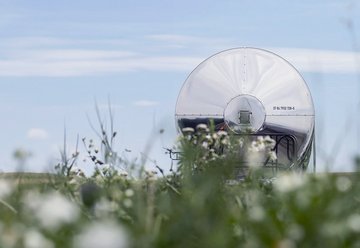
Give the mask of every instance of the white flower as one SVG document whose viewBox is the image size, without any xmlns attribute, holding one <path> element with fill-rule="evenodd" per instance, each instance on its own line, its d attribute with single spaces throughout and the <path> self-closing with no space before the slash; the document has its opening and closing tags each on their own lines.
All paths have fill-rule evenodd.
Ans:
<svg viewBox="0 0 360 248">
<path fill-rule="evenodd" d="M 195 130 L 193 128 L 189 127 L 186 127 L 182 129 L 183 133 L 193 133 Z"/>
<path fill-rule="evenodd" d="M 251 145 L 249 149 L 250 149 L 250 151 L 256 152 L 260 152 L 265 151 L 266 147 L 264 143 L 260 138 L 261 138 L 263 137 L 258 137 L 258 140 L 254 141 L 252 141 Z"/>
<path fill-rule="evenodd" d="M 266 149 L 265 143 L 261 142 L 257 144 L 257 147 L 258 151 L 265 151 Z"/>
<path fill-rule="evenodd" d="M 273 148 L 275 145 L 275 140 L 271 138 L 269 137 L 271 136 L 264 136 L 266 137 L 262 140 L 264 144 L 265 143 L 268 147 Z"/>
<path fill-rule="evenodd" d="M 347 177 L 343 176 L 336 178 L 336 186 L 338 190 L 338 191 L 342 192 L 346 192 L 347 191 L 351 188 L 352 184 L 351 180 Z"/>
<path fill-rule="evenodd" d="M 4 227 L 6 226 L 0 222 L 0 229 L 1 233 L 0 244 L 1 247 L 15 247 L 15 245 L 19 242 L 20 236 L 23 232 L 25 228 L 22 224 L 18 223 L 12 223 L 12 225 L 8 227 Z"/>
<path fill-rule="evenodd" d="M 85 228 L 81 234 L 75 237 L 74 242 L 74 247 L 79 248 L 125 248 L 129 247 L 129 243 L 127 234 L 124 229 L 124 228 L 120 226 L 113 222 L 106 221 L 104 222 L 97 222 L 93 223 Z"/>
<path fill-rule="evenodd" d="M 250 220 L 251 219 L 255 221 L 260 221 L 264 219 L 265 217 L 265 212 L 262 207 L 258 206 L 253 206 L 255 207 L 250 208 L 249 213 Z"/>
<path fill-rule="evenodd" d="M 228 139 L 224 138 L 222 139 L 221 140 L 221 144 L 224 145 L 228 145 L 230 143 Z"/>
<path fill-rule="evenodd" d="M 55 230 L 59 228 L 61 225 L 74 222 L 78 218 L 79 214 L 79 209 L 70 201 L 62 195 L 56 192 L 48 193 L 43 195 L 39 195 L 38 193 L 31 192 L 26 196 L 25 201 L 26 205 L 28 206 L 43 227 Z"/>
<path fill-rule="evenodd" d="M 134 195 L 134 191 L 131 189 L 127 189 L 125 192 L 125 196 L 128 197 L 132 197 Z"/>
<path fill-rule="evenodd" d="M 7 181 L 3 180 L 0 180 L 0 199 L 6 198 L 8 196 L 12 193 L 13 189 L 13 187 L 11 183 Z"/>
<path fill-rule="evenodd" d="M 76 166 L 72 166 L 70 171 L 74 173 L 77 173 L 79 171 L 77 170 L 81 170 Z"/>
<path fill-rule="evenodd" d="M 220 130 L 220 131 L 217 132 L 217 135 L 221 137 L 223 136 L 227 136 L 227 132 L 225 131 Z"/>
<path fill-rule="evenodd" d="M 68 183 L 68 184 L 73 185 L 78 185 L 79 183 L 78 177 L 73 177 Z"/>
<path fill-rule="evenodd" d="M 276 246 L 276 247 L 281 248 L 296 248 L 296 245 L 294 241 L 289 239 L 283 239 L 285 240 L 281 240 Z"/>
<path fill-rule="evenodd" d="M 203 131 L 208 132 L 209 130 L 206 124 L 198 124 L 196 128 L 198 131 Z"/>
<path fill-rule="evenodd" d="M 209 145 L 208 142 L 204 141 L 203 143 L 202 141 L 202 147 L 206 149 L 207 149 Z"/>
<path fill-rule="evenodd" d="M 96 173 L 95 180 L 98 184 L 102 184 L 104 181 L 104 176 L 100 173 L 98 173 L 97 175 Z"/>
<path fill-rule="evenodd" d="M 265 161 L 265 155 L 264 151 L 260 151 L 257 146 L 251 146 L 246 154 L 247 160 L 249 164 L 250 167 L 257 168 L 261 166 Z"/>
<path fill-rule="evenodd" d="M 276 178 L 276 179 L 274 182 L 275 189 L 280 192 L 286 193 L 287 192 L 293 191 L 301 187 L 306 183 L 305 176 L 301 175 L 303 174 L 295 173 L 285 173 L 287 174 L 283 174 Z"/>
<path fill-rule="evenodd" d="M 275 162 L 277 160 L 277 156 L 275 152 L 273 151 L 271 151 L 268 153 L 269 159 L 271 162 Z"/>
<path fill-rule="evenodd" d="M 155 171 L 153 171 L 145 170 L 145 174 L 146 178 L 145 179 L 149 181 L 154 181 L 156 180 L 156 176 L 157 172 Z"/>
<path fill-rule="evenodd" d="M 114 212 L 118 209 L 118 205 L 115 202 L 107 200 L 106 198 L 102 198 L 101 200 L 96 202 L 94 209 L 95 215 L 100 218 L 101 217 L 109 216 L 107 215 Z"/>
<path fill-rule="evenodd" d="M 205 124 L 198 124 L 196 128 L 199 129 L 207 129 L 207 125 Z"/>
<path fill-rule="evenodd" d="M 133 203 L 131 199 L 128 198 L 124 200 L 123 203 L 126 208 L 131 208 L 133 205 Z"/>
<path fill-rule="evenodd" d="M 110 173 L 112 168 L 111 168 L 110 164 L 105 164 L 103 165 L 102 166 L 102 170 L 103 174 L 105 174 Z"/>
<path fill-rule="evenodd" d="M 288 227 L 288 231 L 287 231 L 289 236 L 294 240 L 301 240 L 304 236 L 304 230 L 302 226 L 296 224 L 292 224 Z"/>
<path fill-rule="evenodd" d="M 120 169 L 119 172 L 120 176 L 125 177 L 129 176 L 128 175 L 128 172 L 124 170 Z"/>
<path fill-rule="evenodd" d="M 352 231 L 360 233 L 360 215 L 358 214 L 354 214 L 350 216 L 349 217 L 347 222 L 349 227 Z"/>
<path fill-rule="evenodd" d="M 27 248 L 53 248 L 54 246 L 54 244 L 43 236 L 40 232 L 36 231 L 37 230 L 30 229 L 30 230 L 26 232 L 24 239 L 24 247 Z"/>
<path fill-rule="evenodd" d="M 244 145 L 244 139 L 243 138 L 239 138 L 238 141 L 239 146 L 242 148 Z"/>
</svg>

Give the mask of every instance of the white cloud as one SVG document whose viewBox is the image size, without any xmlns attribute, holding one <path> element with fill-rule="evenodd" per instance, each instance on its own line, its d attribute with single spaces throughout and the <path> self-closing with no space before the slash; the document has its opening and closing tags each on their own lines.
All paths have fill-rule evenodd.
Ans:
<svg viewBox="0 0 360 248">
<path fill-rule="evenodd" d="M 93 45 L 98 46 L 121 45 L 125 45 L 130 43 L 130 41 L 123 39 L 115 39 L 117 38 L 109 39 L 71 39 L 54 37 L 40 36 L 27 36 L 25 37 L 21 37 L 11 38 L 13 37 L 8 38 L 4 37 L 1 42 L 0 47 L 13 48 L 21 49 L 26 48 L 26 49 L 31 48 L 51 48 L 51 47 L 55 48 L 60 46 L 71 47 L 78 47 L 91 46 Z"/>
<path fill-rule="evenodd" d="M 150 39 L 158 41 L 171 42 L 188 43 L 201 42 L 205 40 L 205 38 L 202 38 L 194 36 L 181 35 L 163 34 L 157 34 L 155 35 L 150 35 L 146 37 L 149 39 Z M 208 38 L 207 40 L 209 40 Z"/>
<path fill-rule="evenodd" d="M 81 49 L 38 49 L 40 50 L 25 51 L 21 51 L 21 53 L 17 52 L 12 54 L 12 58 L 21 59 L 30 59 L 34 61 L 46 61 L 44 60 L 53 61 L 62 61 L 83 60 L 89 60 L 112 59 L 116 59 L 130 57 L 137 55 L 135 53 L 127 51 L 115 50 L 93 50 L 87 49 L 89 50 Z"/>
<path fill-rule="evenodd" d="M 360 73 L 360 53 L 356 53 L 347 51 L 325 50 L 308 49 L 290 48 L 270 48 L 269 50 L 273 51 L 281 56 L 287 60 L 296 67 L 299 71 L 308 72 L 333 73 Z"/>
<path fill-rule="evenodd" d="M 185 48 L 189 50 L 193 50 L 193 48 L 199 48 L 207 50 L 215 51 L 220 49 L 221 50 L 234 47 L 235 41 L 227 39 L 210 37 L 200 36 L 181 35 L 171 34 L 156 34 L 154 35 L 149 35 L 145 37 L 150 41 L 155 41 L 157 45 L 161 45 L 162 48 L 176 49 L 180 49 Z"/>
<path fill-rule="evenodd" d="M 140 107 L 151 107 L 159 105 L 159 102 L 146 100 L 141 100 L 134 102 L 133 105 Z"/>
<path fill-rule="evenodd" d="M 48 134 L 46 130 L 39 128 L 32 128 L 30 129 L 29 129 L 27 133 L 27 137 L 30 139 L 41 140 L 47 139 L 48 138 Z"/>
<path fill-rule="evenodd" d="M 131 52 L 127 53 L 122 51 L 91 51 L 87 52 L 71 51 L 67 50 L 65 54 L 59 54 L 58 60 L 55 55 L 58 51 L 44 55 L 43 53 L 37 54 L 36 52 L 28 53 L 27 57 L 14 56 L 10 58 L 0 60 L 0 76 L 26 77 L 31 76 L 59 77 L 78 76 L 83 76 L 114 73 L 119 73 L 127 71 L 139 71 L 143 70 L 158 71 L 189 71 L 202 61 L 203 58 L 179 56 L 130 56 Z"/>
<path fill-rule="evenodd" d="M 0 77 L 29 77 L 33 76 L 48 77 L 62 77 L 83 76 L 115 74 L 132 71 L 178 71 L 189 72 L 210 55 L 217 49 L 221 50 L 225 47 L 231 48 L 230 41 L 201 37 L 181 35 L 157 34 L 145 37 L 149 40 L 153 40 L 161 43 L 169 48 L 165 54 L 154 55 L 142 54 L 128 50 L 117 49 L 113 46 L 109 45 L 109 49 L 92 49 L 88 48 L 74 49 L 80 44 L 92 44 L 96 47 L 106 47 L 106 44 L 121 44 L 122 40 L 79 40 L 75 41 L 50 37 L 30 37 L 18 40 L 9 38 L 6 46 L 0 45 Z M 347 51 L 325 50 L 290 48 L 269 48 L 273 51 L 286 59 L 302 72 L 343 73 L 359 73 L 360 54 Z M 171 54 L 179 48 L 187 46 L 205 48 L 212 51 L 206 56 L 198 54 L 188 56 Z M 67 49 L 63 46 L 72 48 Z M 17 44 L 12 46 L 8 44 Z"/>
</svg>

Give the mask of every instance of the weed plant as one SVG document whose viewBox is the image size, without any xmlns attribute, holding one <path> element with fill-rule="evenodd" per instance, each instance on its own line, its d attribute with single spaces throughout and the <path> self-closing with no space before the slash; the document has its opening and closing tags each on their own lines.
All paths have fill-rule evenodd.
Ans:
<svg viewBox="0 0 360 248">
<path fill-rule="evenodd" d="M 107 132 L 105 127 L 100 120 L 99 143 L 103 145 L 98 151 L 94 145 L 95 141 L 82 139 L 89 161 L 94 167 L 94 173 L 88 177 L 76 166 L 79 155 L 77 150 L 69 157 L 63 152 L 61 161 L 57 166 L 58 174 L 34 185 L 16 183 L 13 179 L 0 178 L 0 247 L 25 247 L 29 248 L 78 247 L 94 248 L 103 247 L 113 248 L 130 247 L 285 247 L 360 247 L 360 198 L 359 173 L 344 175 L 294 173 L 290 171 L 278 174 L 275 178 L 269 178 L 262 166 L 248 164 L 242 167 L 242 157 L 250 154 L 256 161 L 256 157 L 275 159 L 271 149 L 273 142 L 267 136 L 249 144 L 244 138 L 231 137 L 224 131 L 217 131 L 202 124 L 195 129 L 184 129 L 184 135 L 180 136 L 176 147 L 181 153 L 178 165 L 173 171 L 165 172 L 159 167 L 157 172 L 140 169 L 137 176 L 133 176 L 134 170 L 125 171 L 126 163 L 114 152 L 113 145 L 116 135 L 114 131 Z"/>
</svg>

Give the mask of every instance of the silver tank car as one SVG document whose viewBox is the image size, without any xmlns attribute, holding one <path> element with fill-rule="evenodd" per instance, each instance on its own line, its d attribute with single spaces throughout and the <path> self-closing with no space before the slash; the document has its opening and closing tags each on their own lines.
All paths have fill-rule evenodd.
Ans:
<svg viewBox="0 0 360 248">
<path fill-rule="evenodd" d="M 226 130 L 235 135 L 248 135 L 252 140 L 259 136 L 269 136 L 276 141 L 274 149 L 277 155 L 277 161 L 271 164 L 272 167 L 290 169 L 297 169 L 304 170 L 308 167 L 311 155 L 314 151 L 315 114 L 313 101 L 307 84 L 297 70 L 288 61 L 273 53 L 265 50 L 254 48 L 236 48 L 217 53 L 204 61 L 193 70 L 184 83 L 178 97 L 175 116 L 177 126 L 179 131 L 186 127 L 195 127 L 201 123 L 209 124 L 212 119 L 217 130 Z M 315 171 L 315 156 L 313 155 L 312 166 Z"/>
</svg>

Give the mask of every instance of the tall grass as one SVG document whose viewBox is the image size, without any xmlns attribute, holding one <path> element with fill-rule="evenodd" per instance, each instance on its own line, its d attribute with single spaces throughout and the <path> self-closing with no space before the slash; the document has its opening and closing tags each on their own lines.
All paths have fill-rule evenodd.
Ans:
<svg viewBox="0 0 360 248">
<path fill-rule="evenodd" d="M 115 137 L 113 128 L 109 134 L 100 120 L 99 141 L 82 140 L 90 163 L 94 166 L 94 173 L 87 177 L 76 165 L 79 154 L 76 150 L 69 158 L 66 153 L 62 153 L 62 162 L 57 165 L 58 175 L 38 183 L 22 185 L 10 179 L 0 178 L 0 247 L 205 247 L 360 247 L 360 197 L 359 172 L 352 175 L 310 174 L 284 172 L 270 178 L 262 166 L 254 165 L 241 166 L 241 159 L 248 146 L 245 140 L 231 137 L 224 132 L 217 132 L 205 126 L 201 126 L 196 130 L 188 130 L 179 139 L 177 147 L 181 152 L 179 166 L 172 171 L 166 173 L 159 167 L 158 172 L 141 170 L 138 177 L 131 177 L 131 170 L 126 172 L 122 166 L 124 162 L 116 154 L 116 160 L 111 159 Z M 272 142 L 268 138 L 260 140 L 264 145 L 250 144 L 252 156 L 273 156 L 270 149 Z M 103 144 L 103 148 L 97 150 L 92 144 L 96 142 Z"/>
</svg>

